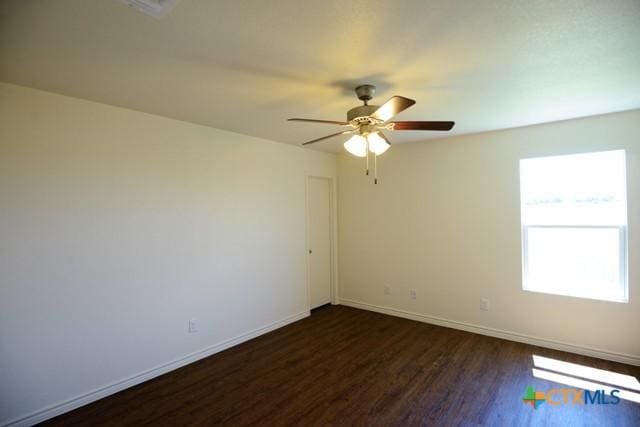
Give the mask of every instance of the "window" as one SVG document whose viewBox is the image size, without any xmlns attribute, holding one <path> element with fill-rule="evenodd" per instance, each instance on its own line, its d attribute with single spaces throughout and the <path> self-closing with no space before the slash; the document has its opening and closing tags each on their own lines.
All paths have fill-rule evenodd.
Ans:
<svg viewBox="0 0 640 427">
<path fill-rule="evenodd" d="M 526 159 L 520 160 L 521 211 L 523 255 L 523 290 L 620 302 L 627 302 L 627 228 L 625 150 L 612 151 L 572 155 Z"/>
</svg>

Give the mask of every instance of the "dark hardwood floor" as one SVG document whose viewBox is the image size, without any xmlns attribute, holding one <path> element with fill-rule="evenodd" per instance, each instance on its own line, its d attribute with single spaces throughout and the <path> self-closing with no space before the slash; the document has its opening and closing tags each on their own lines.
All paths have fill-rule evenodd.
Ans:
<svg viewBox="0 0 640 427">
<path fill-rule="evenodd" d="M 619 405 L 551 405 L 545 403 L 535 410 L 521 400 L 528 386 L 541 391 L 557 388 L 575 388 L 532 377 L 532 354 L 640 377 L 640 368 L 507 341 L 341 306 L 330 306 L 314 311 L 310 317 L 51 420 L 48 425 L 316 425 L 431 425 L 500 426 L 539 425 L 578 426 L 585 425 L 640 426 L 640 404 L 622 400 Z"/>
</svg>

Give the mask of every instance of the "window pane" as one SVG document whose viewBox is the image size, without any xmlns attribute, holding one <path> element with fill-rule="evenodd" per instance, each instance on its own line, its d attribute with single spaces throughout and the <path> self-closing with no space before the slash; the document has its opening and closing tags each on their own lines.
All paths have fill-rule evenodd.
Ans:
<svg viewBox="0 0 640 427">
<path fill-rule="evenodd" d="M 525 227 L 525 241 L 528 246 L 525 250 L 526 258 L 526 268 L 525 289 L 541 292 L 611 300 L 624 300 L 624 279 L 621 275 L 621 260 L 624 255 L 620 253 L 621 245 L 621 232 L 619 228 L 587 228 Z"/>
<path fill-rule="evenodd" d="M 521 195 L 523 224 L 544 225 L 626 225 L 626 187 L 625 154 L 623 150 L 605 152 L 527 159 L 521 160 Z"/>
</svg>

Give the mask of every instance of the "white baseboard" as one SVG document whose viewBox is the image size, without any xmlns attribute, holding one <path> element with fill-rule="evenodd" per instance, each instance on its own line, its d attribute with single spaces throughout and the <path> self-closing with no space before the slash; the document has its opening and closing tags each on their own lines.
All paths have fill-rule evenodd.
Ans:
<svg viewBox="0 0 640 427">
<path fill-rule="evenodd" d="M 236 345 L 309 316 L 310 311 L 304 311 L 284 318 L 209 347 L 147 370 L 132 376 L 98 388 L 65 401 L 5 422 L 0 422 L 0 426 L 7 427 L 30 426 L 62 414 L 113 394 L 141 383 L 229 348 Z"/>
<path fill-rule="evenodd" d="M 640 366 L 640 356 L 628 354 L 613 352 L 606 350 L 594 348 L 548 339 L 503 330 L 456 321 L 423 314 L 348 299 L 340 298 L 340 304 L 352 307 L 381 313 L 393 316 L 400 317 L 436 325 L 518 342 L 598 358 L 627 364 L 631 365 Z"/>
</svg>

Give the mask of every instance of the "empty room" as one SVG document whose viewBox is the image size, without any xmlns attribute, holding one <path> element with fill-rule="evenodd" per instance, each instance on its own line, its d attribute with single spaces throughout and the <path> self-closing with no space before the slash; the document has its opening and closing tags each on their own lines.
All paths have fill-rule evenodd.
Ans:
<svg viewBox="0 0 640 427">
<path fill-rule="evenodd" d="M 325 0 L 0 0 L 0 426 L 288 426 L 640 426 L 640 0 Z"/>
</svg>

